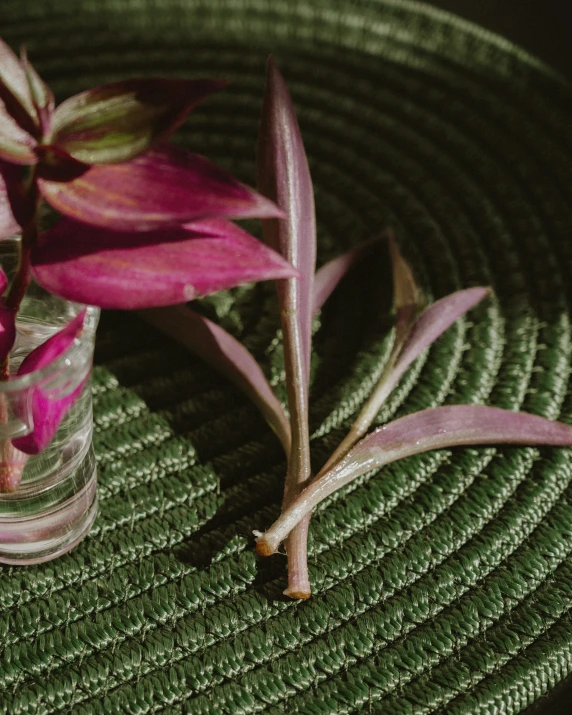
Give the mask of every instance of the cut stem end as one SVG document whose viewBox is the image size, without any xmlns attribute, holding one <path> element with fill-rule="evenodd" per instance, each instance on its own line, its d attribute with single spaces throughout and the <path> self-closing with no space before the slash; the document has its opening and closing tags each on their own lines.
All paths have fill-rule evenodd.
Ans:
<svg viewBox="0 0 572 715">
<path fill-rule="evenodd" d="M 273 548 L 271 544 L 267 542 L 264 538 L 264 536 L 259 536 L 256 545 L 256 552 L 261 556 L 267 557 L 272 555 L 276 552 L 276 548 Z"/>
<path fill-rule="evenodd" d="M 311 594 L 311 590 L 296 590 L 288 588 L 283 591 L 284 595 L 297 600 L 306 600 L 310 598 Z"/>
</svg>

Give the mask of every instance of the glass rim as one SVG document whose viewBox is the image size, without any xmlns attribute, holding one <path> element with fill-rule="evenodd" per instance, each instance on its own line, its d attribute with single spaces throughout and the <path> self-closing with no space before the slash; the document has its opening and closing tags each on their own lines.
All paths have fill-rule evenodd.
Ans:
<svg viewBox="0 0 572 715">
<path fill-rule="evenodd" d="M 28 388 L 49 378 L 70 365 L 70 357 L 81 346 L 82 340 L 93 340 L 99 319 L 100 309 L 94 306 L 88 306 L 71 301 L 67 301 L 77 309 L 77 316 L 85 307 L 86 311 L 82 331 L 61 355 L 52 362 L 42 368 L 20 376 L 12 376 L 7 380 L 0 380 L 0 394 L 15 392 Z"/>
</svg>

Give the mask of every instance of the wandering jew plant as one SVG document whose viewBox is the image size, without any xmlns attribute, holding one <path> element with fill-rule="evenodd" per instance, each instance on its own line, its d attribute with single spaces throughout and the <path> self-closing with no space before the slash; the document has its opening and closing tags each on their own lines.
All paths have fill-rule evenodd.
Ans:
<svg viewBox="0 0 572 715">
<path fill-rule="evenodd" d="M 22 52 L 20 59 L 0 40 L 0 240 L 19 235 L 19 265 L 11 282 L 0 268 L 0 380 L 11 380 L 10 353 L 17 339 L 18 311 L 32 278 L 51 293 L 75 302 L 116 309 L 147 308 L 175 304 L 244 282 L 296 276 L 296 270 L 278 254 L 229 221 L 233 218 L 278 217 L 283 213 L 272 203 L 205 159 L 166 142 L 198 102 L 223 86 L 219 81 L 146 78 L 108 84 L 73 96 L 55 108 L 54 96 Z M 0 465 L 0 492 L 15 489 L 28 455 L 40 453 L 53 437 L 61 421 L 81 391 L 81 387 L 57 401 L 37 389 L 30 399 L 34 424 L 32 433 L 3 443 Z M 32 351 L 20 365 L 17 376 L 44 367 L 60 357 L 82 331 L 84 313 L 80 313 L 68 326 Z M 40 206 L 44 201 L 59 213 L 59 220 L 48 230 L 40 232 Z M 4 406 L 0 405 L 0 419 L 6 419 Z"/>
<path fill-rule="evenodd" d="M 323 499 L 361 475 L 408 456 L 439 448 L 495 443 L 572 445 L 572 427 L 533 415 L 477 405 L 457 405 L 428 409 L 400 418 L 367 434 L 381 406 L 414 360 L 459 318 L 490 294 L 490 288 L 475 287 L 453 293 L 425 308 L 412 274 L 391 235 L 387 236 L 393 276 L 395 319 L 392 350 L 378 382 L 343 441 L 321 470 L 312 477 L 308 426 L 309 366 L 311 350 L 311 321 L 348 269 L 360 259 L 361 248 L 339 257 L 314 273 L 316 239 L 312 184 L 300 133 L 286 85 L 274 62 L 270 58 L 258 150 L 258 188 L 285 212 L 286 220 L 264 217 L 263 230 L 266 241 L 292 263 L 300 275 L 277 281 L 284 348 L 289 418 L 253 357 L 235 339 L 218 326 L 186 306 L 178 306 L 165 311 L 145 311 L 146 318 L 218 368 L 253 400 L 281 441 L 288 459 L 282 514 L 265 533 L 256 532 L 258 554 L 271 556 L 285 540 L 289 574 L 286 594 L 294 598 L 308 598 L 311 594 L 307 565 L 307 532 L 312 509 Z"/>
</svg>

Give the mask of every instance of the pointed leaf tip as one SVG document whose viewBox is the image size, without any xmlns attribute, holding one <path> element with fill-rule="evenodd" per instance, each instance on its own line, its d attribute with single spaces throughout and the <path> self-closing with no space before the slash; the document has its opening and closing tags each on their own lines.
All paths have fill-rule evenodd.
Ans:
<svg viewBox="0 0 572 715">
<path fill-rule="evenodd" d="M 422 313 L 414 324 L 395 365 L 395 379 L 399 379 L 411 363 L 428 347 L 461 317 L 485 298 L 492 295 L 492 289 L 486 285 L 457 291 L 444 297 L 432 304 Z"/>
<path fill-rule="evenodd" d="M 402 255 L 392 230 L 387 230 L 387 238 L 391 261 L 393 284 L 393 300 L 396 313 L 395 332 L 393 351 L 393 359 L 396 356 L 413 325 L 418 314 L 423 306 L 421 292 L 415 280 L 412 270 Z"/>
<path fill-rule="evenodd" d="M 38 128 L 36 112 L 25 70 L 19 58 L 5 42 L 0 39 L 0 101 L 6 107 L 6 111 L 19 127 L 28 134 L 35 135 Z"/>
<path fill-rule="evenodd" d="M 266 242 L 288 260 L 300 273 L 299 279 L 294 282 L 277 284 L 282 314 L 290 316 L 290 326 L 286 327 L 287 332 L 294 332 L 298 335 L 292 344 L 301 351 L 300 356 L 292 356 L 296 362 L 301 355 L 301 363 L 304 374 L 302 384 L 308 382 L 311 347 L 311 330 L 313 307 L 313 286 L 316 256 L 316 229 L 313 187 L 305 151 L 294 108 L 285 82 L 271 55 L 267 63 L 267 78 L 257 150 L 257 173 L 258 187 L 261 193 L 276 203 L 287 214 L 284 221 L 262 220 L 263 235 Z"/>
<path fill-rule="evenodd" d="M 25 48 L 21 48 L 21 63 L 26 75 L 31 97 L 33 102 L 40 130 L 43 137 L 48 137 L 51 132 L 51 126 L 55 103 L 54 96 L 52 92 L 36 71 L 32 64 L 29 61 Z"/>
</svg>

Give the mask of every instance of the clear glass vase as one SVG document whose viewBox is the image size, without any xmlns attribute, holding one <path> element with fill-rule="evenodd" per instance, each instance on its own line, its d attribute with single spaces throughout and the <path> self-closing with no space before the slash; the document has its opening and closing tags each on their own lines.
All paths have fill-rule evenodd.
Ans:
<svg viewBox="0 0 572 715">
<path fill-rule="evenodd" d="M 97 513 L 96 466 L 92 443 L 92 404 L 90 379 L 96 327 L 100 315 L 97 308 L 87 307 L 83 331 L 60 357 L 45 368 L 0 383 L 0 468 L 14 470 L 20 481 L 13 491 L 0 492 L 0 563 L 24 565 L 43 562 L 57 557 L 75 546 L 88 532 Z M 16 342 L 11 354 L 10 373 L 14 375 L 22 361 L 29 352 L 67 325 L 84 307 L 49 294 L 33 282 L 18 313 Z M 41 389 L 45 398 L 59 400 L 81 387 L 81 393 L 64 417 L 54 437 L 39 455 L 27 456 L 13 447 L 12 440 L 29 434 L 33 428 L 32 397 L 34 390 Z M 0 264 L 9 278 L 14 274 L 17 258 L 17 238 L 0 242 Z"/>
</svg>

